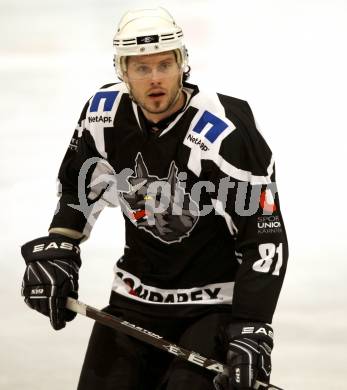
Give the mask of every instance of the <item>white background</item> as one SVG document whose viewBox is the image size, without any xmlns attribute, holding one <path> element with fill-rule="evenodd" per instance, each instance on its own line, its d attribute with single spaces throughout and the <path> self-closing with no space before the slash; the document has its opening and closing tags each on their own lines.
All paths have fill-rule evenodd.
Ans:
<svg viewBox="0 0 347 390">
<path fill-rule="evenodd" d="M 156 2 L 95 0 L 0 0 L 0 99 L 1 103 L 0 184 L 1 217 L 0 310 L 0 388 L 14 390 L 75 389 L 92 322 L 80 316 L 59 333 L 51 330 L 47 319 L 26 308 L 20 296 L 20 288 L 24 265 L 20 255 L 20 244 L 45 234 L 55 208 L 55 176 L 83 105 L 98 87 L 116 79 L 112 67 L 112 40 L 118 20 L 126 9 L 161 5 L 167 7 L 184 30 L 192 68 L 192 81 L 214 90 L 248 100 L 264 135 L 275 153 L 277 164 L 277 179 L 290 245 L 290 264 L 274 320 L 275 336 L 272 382 L 286 389 L 325 390 L 347 389 L 345 370 L 347 358 L 346 265 L 346 93 L 347 89 L 346 74 L 347 2 L 343 0 L 264 0 L 195 1 L 179 0 Z M 80 298 L 97 307 L 106 306 L 112 281 L 112 266 L 121 253 L 123 244 L 123 229 L 119 210 L 107 209 L 99 219 L 89 242 L 83 245 L 83 265 L 80 276 Z"/>
</svg>

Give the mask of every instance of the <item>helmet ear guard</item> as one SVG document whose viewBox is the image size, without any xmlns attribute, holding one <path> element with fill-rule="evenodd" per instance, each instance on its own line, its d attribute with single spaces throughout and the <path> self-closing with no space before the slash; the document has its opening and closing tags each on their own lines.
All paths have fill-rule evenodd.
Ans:
<svg viewBox="0 0 347 390">
<path fill-rule="evenodd" d="M 125 58 L 129 56 L 154 54 L 169 51 L 174 51 L 178 63 L 181 67 L 184 73 L 189 71 L 187 50 L 183 43 L 183 34 L 182 30 L 175 22 L 173 18 L 168 11 L 160 7 L 153 9 L 147 9 L 131 11 L 127 12 L 120 20 L 113 42 L 116 51 L 113 61 L 117 76 L 122 80 L 126 67 Z"/>
</svg>

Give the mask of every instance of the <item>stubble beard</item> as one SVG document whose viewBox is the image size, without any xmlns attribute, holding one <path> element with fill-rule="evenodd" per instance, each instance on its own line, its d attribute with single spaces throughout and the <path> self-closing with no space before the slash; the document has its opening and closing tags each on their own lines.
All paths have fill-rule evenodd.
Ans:
<svg viewBox="0 0 347 390">
<path fill-rule="evenodd" d="M 139 105 L 141 108 L 149 113 L 154 114 L 160 114 L 165 113 L 165 112 L 170 110 L 175 104 L 179 98 L 181 90 L 181 84 L 179 80 L 177 81 L 176 87 L 172 92 L 168 98 L 167 102 L 161 109 L 162 103 L 161 101 L 155 101 L 148 105 L 145 101 L 146 97 L 142 99 L 137 97 L 133 90 L 133 89 L 130 83 L 130 91 L 133 99 L 135 103 Z"/>
</svg>

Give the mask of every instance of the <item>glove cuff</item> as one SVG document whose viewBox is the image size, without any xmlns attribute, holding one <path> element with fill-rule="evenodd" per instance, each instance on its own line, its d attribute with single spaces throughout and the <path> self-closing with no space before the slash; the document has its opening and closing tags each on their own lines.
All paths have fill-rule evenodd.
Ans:
<svg viewBox="0 0 347 390">
<path fill-rule="evenodd" d="M 273 339 L 274 335 L 272 327 L 268 324 L 260 322 L 233 322 L 226 327 L 224 332 L 228 342 L 238 339 L 246 338 L 255 340 L 256 341 L 263 341 L 267 343 L 272 350 L 273 346 Z"/>
<path fill-rule="evenodd" d="M 28 242 L 21 247 L 21 252 L 26 264 L 37 261 L 43 260 L 47 260 L 48 257 L 52 259 L 62 259 L 75 262 L 80 268 L 81 264 L 79 241 L 59 234 L 52 234 L 52 235 L 41 237 Z"/>
</svg>

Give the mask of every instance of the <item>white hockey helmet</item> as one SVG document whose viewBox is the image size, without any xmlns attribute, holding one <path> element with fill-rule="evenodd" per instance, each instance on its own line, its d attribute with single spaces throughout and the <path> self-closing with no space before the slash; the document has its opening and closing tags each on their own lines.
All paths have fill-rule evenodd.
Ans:
<svg viewBox="0 0 347 390">
<path fill-rule="evenodd" d="M 188 65 L 188 60 L 187 51 L 183 43 L 183 34 L 182 30 L 175 22 L 173 18 L 168 11 L 161 7 L 151 9 L 145 9 L 130 11 L 124 14 L 119 23 L 113 42 L 115 48 L 114 63 L 118 77 L 123 80 L 123 73 L 126 67 L 125 57 L 130 56 L 152 54 L 174 50 L 180 58 L 176 58 L 184 71 Z"/>
</svg>

